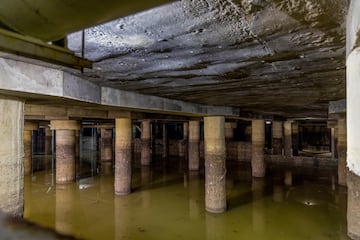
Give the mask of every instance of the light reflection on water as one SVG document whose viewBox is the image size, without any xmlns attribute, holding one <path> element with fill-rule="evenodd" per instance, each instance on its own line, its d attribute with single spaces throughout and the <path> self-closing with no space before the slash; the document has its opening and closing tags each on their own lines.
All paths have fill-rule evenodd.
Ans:
<svg viewBox="0 0 360 240">
<path fill-rule="evenodd" d="M 54 186 L 51 171 L 36 172 L 33 176 L 25 178 L 25 218 L 29 220 L 67 234 L 86 239 L 204 239 L 208 240 L 223 239 L 317 239 L 347 239 L 346 234 L 346 190 L 333 184 L 333 170 L 307 172 L 303 170 L 292 171 L 274 167 L 269 169 L 267 179 L 258 179 L 249 177 L 249 167 L 236 165 L 229 168 L 227 179 L 227 189 L 228 211 L 223 214 L 212 214 L 204 212 L 204 173 L 182 171 L 178 169 L 148 168 L 135 168 L 133 175 L 133 192 L 127 196 L 115 196 L 113 192 L 113 177 L 111 173 L 83 179 L 73 184 Z"/>
</svg>

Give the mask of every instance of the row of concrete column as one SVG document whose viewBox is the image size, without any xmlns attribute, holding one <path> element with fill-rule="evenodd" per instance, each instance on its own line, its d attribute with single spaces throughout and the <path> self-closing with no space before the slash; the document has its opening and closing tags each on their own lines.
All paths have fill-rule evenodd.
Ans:
<svg viewBox="0 0 360 240">
<path fill-rule="evenodd" d="M 225 117 L 204 117 L 205 173 L 206 205 L 207 212 L 223 212 L 226 208 L 226 199 L 225 184 L 226 168 L 225 163 L 226 153 L 225 138 L 231 136 L 229 129 L 229 124 L 225 124 Z M 76 143 L 76 134 L 79 130 L 80 126 L 78 122 L 73 120 L 52 120 L 50 124 L 52 130 L 56 130 L 56 183 L 61 184 L 75 181 Z M 115 180 L 114 187 L 116 195 L 125 195 L 131 193 L 131 160 L 132 122 L 130 118 L 120 118 L 115 121 L 116 138 L 115 141 Z M 264 120 L 252 120 L 252 175 L 255 177 L 264 177 L 266 168 L 264 159 L 265 129 L 265 125 Z M 188 155 L 189 159 L 189 170 L 194 171 L 199 170 L 200 160 L 200 153 L 199 149 L 200 141 L 200 121 L 190 121 L 185 127 L 184 135 L 189 137 Z M 113 159 L 113 131 L 112 127 L 101 127 L 101 162 L 111 166 Z M 142 120 L 141 135 L 142 144 L 141 157 L 141 164 L 145 166 L 151 164 L 151 152 L 150 148 L 151 142 L 150 120 Z M 285 122 L 284 127 L 277 122 L 273 122 L 273 128 L 274 148 L 275 153 L 282 153 L 282 146 L 283 128 L 286 146 L 286 138 L 291 138 L 291 123 Z M 24 160 L 25 174 L 30 173 L 31 167 L 31 132 L 37 129 L 36 124 L 26 123 L 24 130 L 24 145 L 25 149 Z M 344 129 L 340 127 L 345 123 L 339 120 L 339 178 L 344 179 L 340 172 L 347 173 L 340 166 L 344 165 L 343 158 L 345 149 L 341 150 L 344 145 Z"/>
</svg>

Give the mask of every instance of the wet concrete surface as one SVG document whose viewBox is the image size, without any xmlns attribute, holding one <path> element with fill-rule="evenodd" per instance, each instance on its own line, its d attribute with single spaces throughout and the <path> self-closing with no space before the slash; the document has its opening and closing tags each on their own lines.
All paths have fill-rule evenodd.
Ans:
<svg viewBox="0 0 360 240">
<path fill-rule="evenodd" d="M 204 194 L 204 172 L 189 172 L 183 169 L 187 164 L 179 164 L 178 159 L 169 159 L 168 163 L 158 161 L 151 167 L 140 168 L 135 166 L 133 170 L 132 193 L 127 196 L 114 196 L 114 174 L 100 175 L 83 178 L 74 183 L 66 185 L 54 185 L 54 176 L 51 169 L 37 172 L 25 178 L 25 219 L 65 234 L 85 239 L 300 239 L 348 239 L 346 235 L 346 206 L 347 194 L 346 189 L 337 185 L 336 169 L 330 168 L 289 168 L 277 165 L 268 166 L 266 178 L 252 178 L 250 166 L 246 164 L 228 164 L 226 187 L 228 210 L 222 214 L 210 214 L 205 211 Z"/>
</svg>

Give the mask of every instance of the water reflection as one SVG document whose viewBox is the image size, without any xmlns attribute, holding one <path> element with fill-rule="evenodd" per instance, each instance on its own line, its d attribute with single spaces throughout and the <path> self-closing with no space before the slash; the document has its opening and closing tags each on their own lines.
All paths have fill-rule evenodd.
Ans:
<svg viewBox="0 0 360 240">
<path fill-rule="evenodd" d="M 310 172 L 304 169 L 272 168 L 265 179 L 252 178 L 248 173 L 250 166 L 227 167 L 232 170 L 227 174 L 227 198 L 229 209 L 225 214 L 210 214 L 205 212 L 204 201 L 204 179 L 203 172 L 180 172 L 178 166 L 173 164 L 174 160 L 169 160 L 171 168 L 164 168 L 163 161 L 153 167 L 134 167 L 132 185 L 133 191 L 131 195 L 118 197 L 114 195 L 114 173 L 104 172 L 96 176 L 82 179 L 76 183 L 65 185 L 53 185 L 53 172 L 49 171 L 36 172 L 32 177 L 25 177 L 25 218 L 67 234 L 86 239 L 231 239 L 292 239 L 296 240 L 311 239 L 346 239 L 346 188 L 335 186 L 333 177 L 337 170 Z"/>
</svg>

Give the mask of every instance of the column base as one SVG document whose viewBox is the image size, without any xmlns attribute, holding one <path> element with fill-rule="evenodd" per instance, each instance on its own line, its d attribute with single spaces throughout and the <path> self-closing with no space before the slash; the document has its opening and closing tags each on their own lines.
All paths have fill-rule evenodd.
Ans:
<svg viewBox="0 0 360 240">
<path fill-rule="evenodd" d="M 224 213 L 227 209 L 226 205 L 224 208 L 215 209 L 206 207 L 206 211 L 210 213 L 217 213 L 215 214 Z"/>
<path fill-rule="evenodd" d="M 348 203 L 347 212 L 348 232 L 348 236 L 352 239 L 356 240 L 360 239 L 360 177 L 349 171 L 347 176 L 348 188 Z"/>
<path fill-rule="evenodd" d="M 125 196 L 130 194 L 131 192 L 132 191 L 129 191 L 125 192 L 115 192 L 115 195 L 120 196 Z"/>
</svg>

